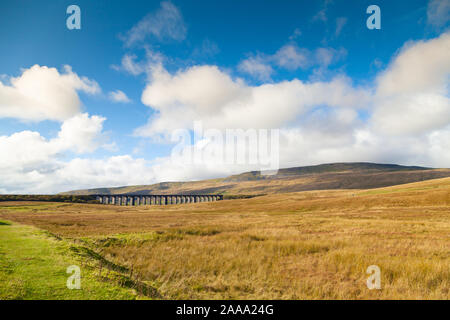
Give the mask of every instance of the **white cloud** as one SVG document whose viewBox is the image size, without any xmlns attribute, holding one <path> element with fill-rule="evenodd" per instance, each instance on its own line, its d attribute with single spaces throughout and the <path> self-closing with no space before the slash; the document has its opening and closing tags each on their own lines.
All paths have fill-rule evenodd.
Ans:
<svg viewBox="0 0 450 320">
<path fill-rule="evenodd" d="M 450 156 L 450 149 L 445 147 L 449 144 L 449 128 L 438 130 L 433 133 L 415 137 L 411 136 L 385 136 L 379 135 L 362 125 L 355 123 L 351 126 L 342 126 L 348 130 L 341 132 L 328 132 L 322 129 L 326 124 L 322 122 L 321 127 L 310 130 L 296 129 L 291 129 L 283 133 L 283 142 L 280 147 L 281 165 L 287 167 L 291 166 L 315 164 L 331 162 L 348 162 L 363 161 L 383 163 L 397 163 L 407 165 L 421 165 L 435 167 L 448 167 Z"/>
<path fill-rule="evenodd" d="M 10 169 L 19 170 L 24 170 L 37 164 L 39 165 L 47 163 L 51 163 L 51 159 L 61 150 L 53 143 L 51 143 L 41 136 L 38 132 L 26 131 L 15 133 L 10 136 L 0 136 L 0 148 L 2 155 L 0 158 L 0 167 L 2 170 L 2 175 Z"/>
<path fill-rule="evenodd" d="M 444 127 L 450 122 L 450 104 L 448 83 L 450 72 L 450 60 L 447 55 L 450 50 L 450 33 L 446 32 L 437 38 L 426 41 L 420 41 L 407 44 L 390 63 L 387 69 L 377 77 L 377 82 L 375 107 L 372 120 L 374 128 L 383 132 L 391 134 L 419 134 Z"/>
<path fill-rule="evenodd" d="M 87 113 L 79 114 L 63 122 L 57 137 L 48 140 L 41 136 L 38 132 L 26 131 L 18 132 L 8 136 L 0 136 L 0 149 L 2 153 L 0 160 L 0 167 L 11 166 L 25 167 L 30 164 L 42 162 L 56 156 L 62 155 L 62 152 L 69 151 L 80 153 L 93 152 L 104 143 L 106 137 L 102 137 L 102 129 L 105 118 L 97 116 L 90 116 Z"/>
<path fill-rule="evenodd" d="M 129 156 L 116 156 L 104 159 L 91 159 L 75 158 L 66 162 L 53 158 L 46 162 L 45 166 L 41 163 L 29 167 L 21 170 L 17 166 L 7 169 L 0 168 L 0 173 L 2 177 L 0 181 L 0 189 L 5 193 L 11 193 L 15 194 L 30 193 L 38 194 L 55 193 L 77 189 L 105 186 L 121 186 L 131 184 L 139 184 L 152 183 L 156 181 L 154 169 L 143 159 L 135 159 Z"/>
<path fill-rule="evenodd" d="M 159 52 L 154 51 L 146 47 L 145 49 L 146 55 L 145 53 L 145 58 L 140 61 L 137 61 L 137 56 L 133 54 L 125 54 L 122 58 L 120 65 L 111 65 L 111 68 L 117 71 L 123 71 L 132 75 L 136 76 L 145 73 L 149 72 L 151 68 L 151 65 L 162 63 L 166 59 L 164 55 Z"/>
<path fill-rule="evenodd" d="M 28 131 L 17 132 L 9 136 L 0 136 L 0 148 L 2 156 L 0 158 L 0 188 L 6 189 L 10 192 L 54 192 L 60 183 L 56 178 L 47 180 L 50 176 L 68 164 L 63 161 L 71 151 L 78 154 L 90 153 L 101 147 L 108 148 L 107 139 L 102 130 L 105 118 L 97 116 L 90 116 L 84 112 L 68 119 L 62 123 L 60 131 L 55 138 L 49 139 L 44 138 L 38 132 Z M 43 190 L 38 189 L 43 185 L 47 185 Z"/>
<path fill-rule="evenodd" d="M 381 73 L 377 79 L 379 94 L 385 96 L 406 93 L 431 92 L 442 93 L 448 90 L 448 78 L 450 70 L 450 60 L 447 53 L 450 52 L 450 31 L 437 38 L 426 41 L 408 42 L 394 58 L 385 72 Z"/>
<path fill-rule="evenodd" d="M 139 129 L 137 133 L 146 136 L 165 135 L 178 128 L 192 129 L 193 122 L 200 120 L 205 127 L 223 130 L 227 128 L 281 128 L 280 147 L 281 167 L 314 164 L 335 161 L 368 161 L 444 167 L 448 167 L 450 152 L 449 144 L 450 108 L 448 101 L 448 90 L 449 62 L 445 54 L 448 50 L 448 34 L 443 34 L 440 38 L 409 43 L 394 57 L 385 70 L 378 75 L 373 87 L 361 88 L 355 87 L 349 79 L 341 76 L 329 81 L 317 81 L 303 82 L 297 79 L 251 87 L 240 79 L 235 79 L 215 66 L 197 66 L 170 74 L 160 65 L 153 67 L 150 79 L 142 97 L 142 102 L 157 111 L 157 115 L 150 119 L 148 125 Z M 215 161 L 204 163 L 205 175 L 225 175 L 258 168 L 250 166 L 214 166 Z M 314 59 L 318 65 L 326 66 L 346 54 L 346 50 L 322 49 L 314 50 Z M 195 165 L 183 169 L 178 178 L 185 179 L 200 177 Z M 363 119 L 357 114 L 361 111 L 367 114 Z M 176 170 L 172 167 L 170 171 L 172 175 Z M 166 172 L 162 167 L 161 173 Z"/>
<path fill-rule="evenodd" d="M 215 66 L 198 66 L 189 68 L 172 75 L 160 65 L 153 69 L 150 81 L 142 94 L 142 102 L 157 111 L 158 115 L 150 120 L 147 126 L 138 129 L 137 134 L 147 136 L 163 135 L 169 131 L 179 128 L 191 128 L 194 120 L 201 120 L 210 127 L 217 128 L 271 128 L 283 126 L 294 121 L 305 112 L 317 105 L 326 105 L 334 107 L 341 107 L 358 108 L 367 103 L 369 96 L 365 90 L 353 87 L 349 79 L 344 77 L 339 77 L 327 82 L 306 83 L 299 80 L 285 81 L 274 84 L 265 84 L 258 86 L 249 86 L 240 79 L 233 79 Z"/>
<path fill-rule="evenodd" d="M 58 192 L 62 190 L 71 190 L 83 188 L 107 186 L 118 186 L 144 184 L 156 182 L 157 174 L 149 162 L 143 159 L 135 159 L 128 155 L 116 156 L 104 159 L 86 159 L 76 158 L 65 164 L 51 174 L 51 180 L 57 180 L 56 187 L 53 183 L 47 187 Z"/>
<path fill-rule="evenodd" d="M 251 57 L 244 60 L 239 64 L 238 69 L 242 72 L 246 73 L 259 80 L 264 81 L 270 80 L 271 76 L 273 72 L 273 68 L 261 57 Z"/>
<path fill-rule="evenodd" d="M 444 96 L 436 94 L 411 94 L 407 95 L 400 95 L 379 101 L 373 113 L 372 122 L 375 130 L 391 135 L 399 135 L 397 134 L 409 135 L 418 134 L 443 127 L 450 123 L 450 99 Z"/>
<path fill-rule="evenodd" d="M 147 70 L 144 64 L 135 61 L 137 58 L 137 56 L 133 54 L 132 55 L 128 54 L 125 54 L 122 58 L 120 66 L 116 65 L 111 66 L 114 70 L 118 71 L 122 71 L 122 70 L 135 76 L 143 73 Z"/>
<path fill-rule="evenodd" d="M 427 11 L 427 22 L 434 27 L 437 28 L 445 27 L 450 20 L 450 0 L 430 0 L 428 4 Z"/>
<path fill-rule="evenodd" d="M 131 46 L 137 43 L 142 43 L 147 37 L 152 37 L 158 40 L 171 39 L 178 40 L 176 41 L 184 40 L 186 36 L 186 27 L 184 23 L 183 18 L 178 8 L 170 2 L 166 1 L 160 3 L 160 8 L 155 12 L 150 13 L 147 15 L 128 31 L 126 35 L 122 37 L 122 39 L 127 47 Z"/>
<path fill-rule="evenodd" d="M 280 167 L 286 167 L 340 161 L 364 161 L 445 167 L 450 163 L 450 125 L 448 81 L 450 66 L 446 54 L 449 50 L 449 32 L 435 39 L 407 43 L 369 87 L 358 87 L 346 76 L 338 76 L 328 81 L 301 81 L 297 79 L 253 86 L 238 78 L 234 78 L 216 66 L 206 65 L 190 67 L 174 73 L 168 72 L 160 62 L 147 64 L 148 80 L 141 101 L 155 111 L 146 126 L 138 129 L 136 133 L 147 137 L 168 136 L 175 130 L 181 128 L 192 129 L 194 121 L 202 121 L 204 129 L 215 128 L 222 130 L 229 128 L 280 128 Z M 103 159 L 77 158 L 70 160 L 65 158 L 70 151 L 82 153 L 104 146 L 101 130 L 102 118 L 79 115 L 64 122 L 58 135 L 53 139 L 47 140 L 38 133 L 27 131 L 0 138 L 0 191 L 5 192 L 55 192 L 79 188 L 153 183 L 163 181 L 189 180 L 224 176 L 249 170 L 259 170 L 253 165 L 218 165 L 213 157 L 200 164 L 176 164 L 168 157 L 148 161 L 124 155 Z M 317 49 L 308 53 L 315 65 L 326 66 L 345 53 Z"/>
<path fill-rule="evenodd" d="M 320 114 L 310 114 L 307 120 L 308 125 L 304 127 L 282 129 L 280 135 L 280 167 L 287 167 L 316 164 L 333 161 L 368 161 L 384 163 L 399 163 L 409 165 L 423 165 L 439 167 L 447 167 L 450 160 L 450 126 L 419 137 L 408 137 L 386 138 L 375 134 L 359 123 L 351 109 L 335 109 L 335 115 Z M 0 167 L 0 191 L 11 193 L 54 193 L 69 190 L 97 187 L 152 184 L 163 181 L 186 181 L 225 176 L 251 170 L 259 170 L 261 166 L 248 164 L 217 165 L 217 158 L 205 158 L 201 164 L 187 164 L 173 163 L 170 157 L 161 158 L 151 161 L 124 155 L 102 159 L 76 158 L 65 162 L 56 157 L 43 158 L 36 162 L 26 161 L 27 165 Z M 40 141 L 39 136 L 30 139 L 30 145 Z"/>
<path fill-rule="evenodd" d="M 283 46 L 272 55 L 263 54 L 259 54 L 246 59 L 241 62 L 238 67 L 239 71 L 247 73 L 253 77 L 263 81 L 270 80 L 272 74 L 275 72 L 273 67 L 294 71 L 298 69 L 307 69 L 315 66 L 318 68 L 315 72 L 320 69 L 320 73 L 325 73 L 330 65 L 334 64 L 346 57 L 347 51 L 343 48 L 336 49 L 324 47 L 313 50 L 298 47 L 295 43 L 290 43 Z"/>
<path fill-rule="evenodd" d="M 311 63 L 308 58 L 309 52 L 307 49 L 296 47 L 298 46 L 290 44 L 282 47 L 274 54 L 273 59 L 276 64 L 281 67 L 285 68 L 289 70 L 295 70 L 299 68 L 305 68 Z"/>
<path fill-rule="evenodd" d="M 109 92 L 108 97 L 109 95 L 110 100 L 120 103 L 130 103 L 131 101 L 128 97 L 124 92 L 120 90 L 116 90 L 116 91 Z"/>
<path fill-rule="evenodd" d="M 0 82 L 0 118 L 7 117 L 33 121 L 50 120 L 55 120 L 62 121 L 71 117 L 80 112 L 81 103 L 78 95 L 78 91 L 82 91 L 90 94 L 96 94 L 101 91 L 99 86 L 96 82 L 85 77 L 80 77 L 72 71 L 71 66 L 64 66 L 64 73 L 59 73 L 57 69 L 44 66 L 35 65 L 28 69 L 24 69 L 21 75 L 15 78 L 10 78 L 10 86 Z"/>
<path fill-rule="evenodd" d="M 75 116 L 63 122 L 57 138 L 52 141 L 58 148 L 60 150 L 69 150 L 81 153 L 87 153 L 92 152 L 101 146 L 105 146 L 107 138 L 102 134 L 103 124 L 106 118 L 94 115 L 95 116 L 90 116 L 86 113 Z"/>
<path fill-rule="evenodd" d="M 426 136 L 428 141 L 429 146 L 428 151 L 428 155 L 430 159 L 430 163 L 438 166 L 442 166 L 449 167 L 450 159 L 450 124 L 447 127 L 439 130 L 435 130 L 430 133 Z"/>
</svg>

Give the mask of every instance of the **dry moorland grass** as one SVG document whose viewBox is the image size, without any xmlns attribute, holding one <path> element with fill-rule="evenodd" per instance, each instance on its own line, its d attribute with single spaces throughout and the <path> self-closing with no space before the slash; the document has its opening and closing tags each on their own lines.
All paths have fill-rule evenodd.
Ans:
<svg viewBox="0 0 450 320">
<path fill-rule="evenodd" d="M 168 206 L 120 207 L 102 205 L 18 202 L 0 203 L 0 217 L 26 224 L 32 224 L 58 235 L 80 241 L 115 263 L 132 268 L 136 276 L 154 286 L 163 298 L 174 299 L 273 299 L 450 299 L 450 178 L 446 178 L 379 189 L 365 190 L 312 191 L 217 202 Z M 381 270 L 382 290 L 369 290 L 366 285 L 366 267 L 377 264 Z"/>
</svg>

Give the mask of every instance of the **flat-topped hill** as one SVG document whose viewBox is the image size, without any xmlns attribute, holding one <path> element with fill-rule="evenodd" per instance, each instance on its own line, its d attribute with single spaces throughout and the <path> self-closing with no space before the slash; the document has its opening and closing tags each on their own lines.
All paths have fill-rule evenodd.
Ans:
<svg viewBox="0 0 450 320">
<path fill-rule="evenodd" d="M 450 177 L 450 169 L 438 169 L 415 166 L 404 166 L 393 164 L 362 163 L 335 163 L 310 166 L 287 168 L 280 169 L 275 175 L 265 175 L 258 171 L 253 171 L 222 178 L 184 182 L 165 182 L 149 185 L 129 186 L 109 188 L 105 187 L 94 189 L 79 190 L 66 192 L 62 194 L 80 195 L 101 194 L 120 194 L 131 193 L 143 195 L 148 194 L 205 194 L 248 195 L 294 192 L 312 190 L 347 189 L 363 189 L 378 188 L 439 178 Z"/>
</svg>

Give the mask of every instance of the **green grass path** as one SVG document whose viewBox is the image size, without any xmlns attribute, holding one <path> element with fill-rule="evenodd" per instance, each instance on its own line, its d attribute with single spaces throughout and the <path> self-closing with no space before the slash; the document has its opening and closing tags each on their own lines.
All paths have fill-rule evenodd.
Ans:
<svg viewBox="0 0 450 320">
<path fill-rule="evenodd" d="M 81 267 L 81 258 L 74 255 L 70 249 L 70 243 L 65 240 L 57 240 L 47 235 L 42 231 L 34 227 L 21 225 L 0 220 L 0 300 L 9 299 L 129 299 L 135 299 L 136 296 L 131 289 L 124 288 L 117 286 L 112 283 L 100 281 L 92 269 L 81 268 L 81 290 L 71 290 L 67 288 L 66 283 L 69 276 L 66 272 L 67 267 L 71 265 L 77 265 Z"/>
</svg>

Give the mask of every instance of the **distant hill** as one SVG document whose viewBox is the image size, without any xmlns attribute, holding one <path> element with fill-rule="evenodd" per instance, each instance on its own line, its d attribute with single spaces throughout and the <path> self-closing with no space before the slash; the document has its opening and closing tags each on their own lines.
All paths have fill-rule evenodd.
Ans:
<svg viewBox="0 0 450 320">
<path fill-rule="evenodd" d="M 149 194 L 202 194 L 206 193 L 232 195 L 249 195 L 292 192 L 312 190 L 343 189 L 362 189 L 377 188 L 446 177 L 450 177 L 450 169 L 437 169 L 414 166 L 404 166 L 392 164 L 360 163 L 332 163 L 313 166 L 296 167 L 280 169 L 275 175 L 263 175 L 258 171 L 248 172 L 223 178 L 186 182 L 165 182 L 149 185 L 131 186 L 70 191 L 61 194 L 79 195 L 102 194 L 116 194 L 129 193 L 142 195 Z"/>
<path fill-rule="evenodd" d="M 224 181 L 237 181 L 258 180 L 264 178 L 275 179 L 289 177 L 293 177 L 308 174 L 317 174 L 339 172 L 381 172 L 400 171 L 423 170 L 430 170 L 430 168 L 415 166 L 404 166 L 393 164 L 360 163 L 332 163 L 328 164 L 324 164 L 312 166 L 295 167 L 289 168 L 279 169 L 276 175 L 261 175 L 260 171 L 254 171 L 231 176 Z"/>
</svg>

